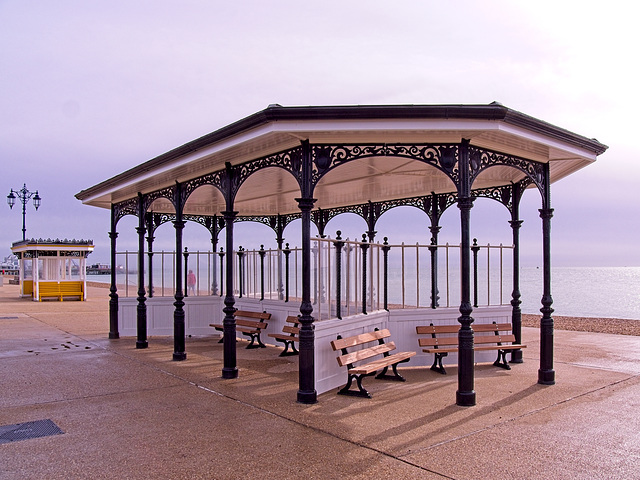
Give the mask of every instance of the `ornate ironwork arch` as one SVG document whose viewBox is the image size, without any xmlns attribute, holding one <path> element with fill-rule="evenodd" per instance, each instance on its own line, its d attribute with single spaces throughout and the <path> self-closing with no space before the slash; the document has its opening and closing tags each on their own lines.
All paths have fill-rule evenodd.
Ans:
<svg viewBox="0 0 640 480">
<path fill-rule="evenodd" d="M 138 197 L 134 197 L 115 204 L 113 204 L 114 222 L 114 229 L 120 219 L 127 215 L 132 215 L 136 217 L 138 216 Z"/>
<path fill-rule="evenodd" d="M 244 182 L 253 174 L 260 170 L 271 167 L 281 168 L 292 174 L 300 187 L 301 183 L 302 147 L 294 147 L 294 148 L 269 155 L 237 165 L 226 164 L 225 169 L 202 176 L 185 182 L 184 195 L 184 201 L 198 188 L 205 185 L 211 185 L 218 189 L 227 202 L 233 201 L 238 191 Z"/>
<path fill-rule="evenodd" d="M 176 200 L 177 190 L 176 185 L 172 185 L 172 186 L 143 195 L 143 211 L 148 211 L 153 202 L 158 199 L 164 198 L 170 201 L 175 210 L 177 209 L 176 204 Z"/>
<path fill-rule="evenodd" d="M 507 166 L 518 169 L 526 175 L 538 189 L 543 196 L 544 194 L 547 180 L 544 171 L 544 163 L 522 158 L 472 146 L 469 146 L 469 170 L 470 184 L 471 186 L 479 174 L 485 170 L 494 166 Z"/>
<path fill-rule="evenodd" d="M 323 176 L 335 168 L 348 162 L 359 159 L 374 157 L 389 156 L 412 159 L 433 166 L 448 176 L 457 187 L 459 180 L 459 144 L 368 144 L 336 145 L 316 144 L 311 146 L 312 169 L 312 183 L 314 188 Z"/>
</svg>

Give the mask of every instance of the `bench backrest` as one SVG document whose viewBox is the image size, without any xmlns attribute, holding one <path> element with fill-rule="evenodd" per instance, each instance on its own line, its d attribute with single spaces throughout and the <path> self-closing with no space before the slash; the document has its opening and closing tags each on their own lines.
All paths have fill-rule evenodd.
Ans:
<svg viewBox="0 0 640 480">
<path fill-rule="evenodd" d="M 254 312 L 250 311 L 236 310 L 234 314 L 235 317 L 243 317 L 248 319 L 259 320 L 269 320 L 272 314 L 265 312 Z"/>
<path fill-rule="evenodd" d="M 270 320 L 271 314 L 266 312 L 257 312 L 245 311 L 237 310 L 234 314 L 236 325 L 241 326 L 259 329 L 266 329 L 268 325 L 265 320 Z"/>
<path fill-rule="evenodd" d="M 286 325 L 282 328 L 284 333 L 288 333 L 292 335 L 298 335 L 300 330 L 298 326 L 300 322 L 299 317 L 297 316 L 288 316 L 285 321 L 294 325 L 292 326 L 284 324 Z"/>
<path fill-rule="evenodd" d="M 267 328 L 268 324 L 265 322 L 258 321 L 254 320 L 248 320 L 240 318 L 236 318 L 236 324 L 237 326 L 241 326 L 253 328 L 260 329 L 262 330 Z"/>
<path fill-rule="evenodd" d="M 418 338 L 419 346 L 424 347 L 443 346 L 451 346 L 459 344 L 457 336 L 452 336 L 442 337 L 437 335 L 444 334 L 458 333 L 459 329 L 459 325 L 431 325 L 427 326 L 416 326 L 417 334 L 430 334 L 432 337 Z M 511 332 L 511 323 L 506 323 L 500 324 L 492 323 L 490 324 L 478 324 L 472 325 L 473 333 L 495 333 L 492 335 L 474 335 L 474 344 L 507 343 L 515 343 L 515 336 L 511 334 L 500 334 L 500 332 Z"/>
<path fill-rule="evenodd" d="M 394 342 L 383 343 L 384 338 L 390 337 L 390 333 L 388 329 L 384 329 L 344 338 L 340 338 L 331 342 L 331 346 L 334 351 L 340 350 L 344 353 L 336 359 L 341 367 L 342 366 L 353 364 L 355 362 L 392 351 L 396 348 Z M 360 346 L 375 341 L 380 342 L 376 345 L 351 352 L 346 352 L 347 348 Z"/>
</svg>

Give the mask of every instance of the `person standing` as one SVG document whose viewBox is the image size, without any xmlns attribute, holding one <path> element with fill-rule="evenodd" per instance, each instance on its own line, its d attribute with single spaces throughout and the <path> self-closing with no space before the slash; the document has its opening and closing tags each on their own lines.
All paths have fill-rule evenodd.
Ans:
<svg viewBox="0 0 640 480">
<path fill-rule="evenodd" d="M 190 294 L 195 295 L 196 276 L 195 275 L 192 270 L 189 270 L 187 278 L 188 294 L 189 295 Z"/>
</svg>

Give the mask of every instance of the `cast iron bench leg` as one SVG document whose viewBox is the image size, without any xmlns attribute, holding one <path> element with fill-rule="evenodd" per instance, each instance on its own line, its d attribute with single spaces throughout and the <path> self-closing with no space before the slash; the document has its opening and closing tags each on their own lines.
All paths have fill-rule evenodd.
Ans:
<svg viewBox="0 0 640 480">
<path fill-rule="evenodd" d="M 432 366 L 431 365 L 431 370 L 432 370 L 444 375 L 446 374 L 446 372 L 442 364 L 442 358 L 448 355 L 447 351 L 444 353 L 435 353 L 434 356 L 434 362 Z"/>
</svg>

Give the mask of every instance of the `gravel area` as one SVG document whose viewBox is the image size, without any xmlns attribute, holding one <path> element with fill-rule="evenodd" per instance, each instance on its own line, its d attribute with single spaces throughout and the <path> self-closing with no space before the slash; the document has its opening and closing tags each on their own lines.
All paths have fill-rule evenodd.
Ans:
<svg viewBox="0 0 640 480">
<path fill-rule="evenodd" d="M 640 320 L 618 319 L 610 318 L 573 317 L 553 316 L 555 329 L 604 333 L 627 335 L 640 336 Z M 539 327 L 540 315 L 522 314 L 522 325 L 529 327 Z"/>
</svg>

